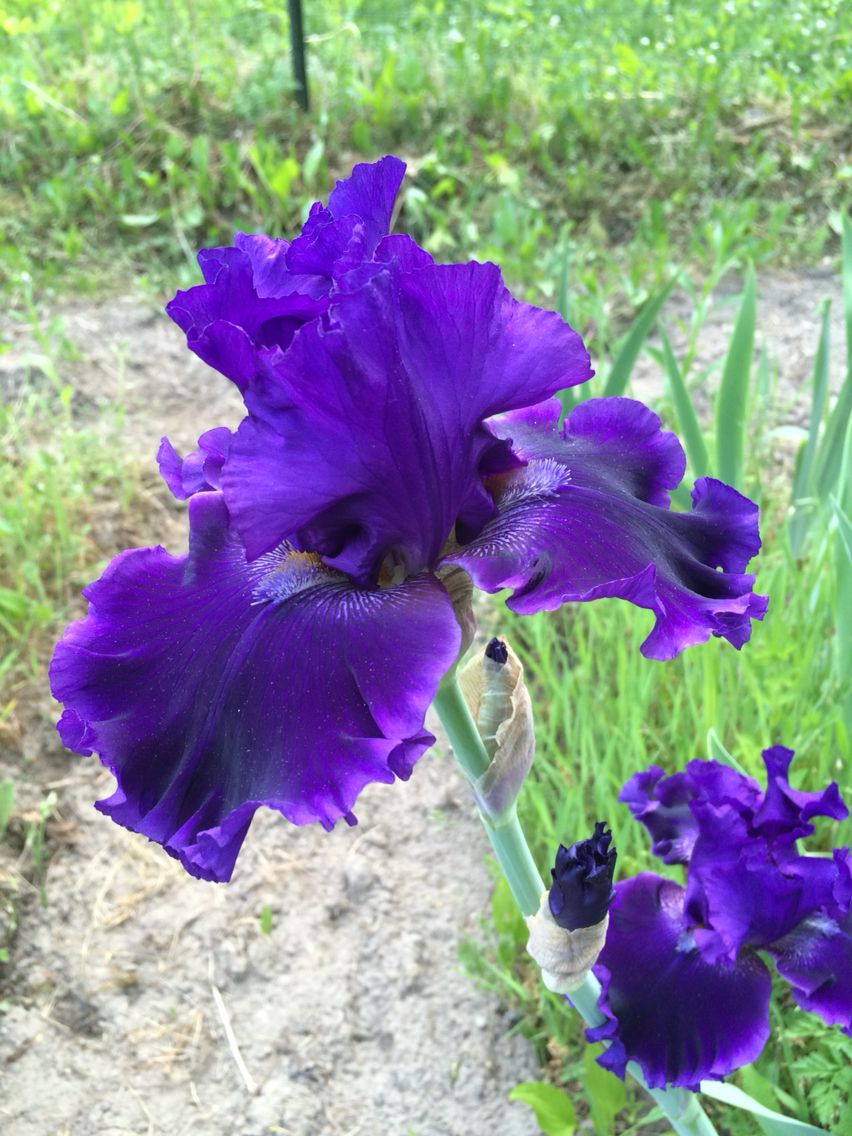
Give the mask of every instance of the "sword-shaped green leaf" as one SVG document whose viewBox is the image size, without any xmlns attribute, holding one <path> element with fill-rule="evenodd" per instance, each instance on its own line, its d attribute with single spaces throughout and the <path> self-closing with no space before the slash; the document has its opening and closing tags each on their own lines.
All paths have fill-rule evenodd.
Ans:
<svg viewBox="0 0 852 1136">
<path fill-rule="evenodd" d="M 634 321 L 624 339 L 607 377 L 602 394 L 607 397 L 623 395 L 642 347 L 675 283 L 674 278 L 648 301 Z"/>
<path fill-rule="evenodd" d="M 746 430 L 746 417 L 756 318 L 756 285 L 753 267 L 750 265 L 746 272 L 741 304 L 725 361 L 722 378 L 716 401 L 716 468 L 719 478 L 739 488 L 742 481 L 744 442 Z"/>
<path fill-rule="evenodd" d="M 662 345 L 662 362 L 668 388 L 692 471 L 696 478 L 710 474 L 709 457 L 693 402 L 664 329 L 660 327 L 659 331 Z"/>
<path fill-rule="evenodd" d="M 707 1096 L 726 1104 L 752 1113 L 766 1136 L 804 1136 L 810 1134 L 817 1136 L 830 1136 L 824 1130 L 804 1122 L 783 1115 L 767 1108 L 736 1086 L 725 1082 L 701 1081 L 699 1090 Z"/>
<path fill-rule="evenodd" d="M 789 526 L 791 548 L 795 556 L 800 555 L 817 505 L 814 492 L 813 475 L 828 389 L 830 345 L 830 301 L 824 301 L 821 330 L 812 373 L 812 397 L 807 438 L 803 448 L 798 455 L 791 498 L 791 502 L 795 511 Z"/>
<path fill-rule="evenodd" d="M 848 213 L 844 213 L 843 220 L 842 243 L 842 264 L 843 294 L 847 355 L 847 375 L 852 375 L 852 220 Z"/>
</svg>

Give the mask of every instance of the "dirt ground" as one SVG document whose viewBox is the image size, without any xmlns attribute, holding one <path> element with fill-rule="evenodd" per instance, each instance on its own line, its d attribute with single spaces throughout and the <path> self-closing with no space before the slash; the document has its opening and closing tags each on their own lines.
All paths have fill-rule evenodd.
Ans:
<svg viewBox="0 0 852 1136">
<path fill-rule="evenodd" d="M 55 710 L 46 694 L 36 693 L 21 719 L 0 736 L 0 777 L 9 774 L 34 802 L 54 790 L 58 806 L 50 827 L 45 907 L 22 880 L 20 922 L 6 974 L 0 977 L 0 1130 L 7 1136 L 318 1136 L 473 1136 L 498 1131 L 504 1136 L 530 1136 L 538 1130 L 527 1108 L 505 1100 L 510 1087 L 537 1074 L 534 1054 L 493 998 L 476 990 L 457 962 L 458 942 L 479 932 L 492 886 L 483 859 L 485 841 L 469 797 L 442 744 L 421 760 L 409 784 L 370 787 L 360 798 L 357 829 L 295 829 L 276 815 L 258 813 L 230 886 L 193 881 L 157 847 L 127 833 L 93 810 L 92 801 L 109 794 L 111 779 L 95 762 L 62 752 L 52 728 Z M 59 362 L 81 416 L 90 419 L 116 400 L 123 405 L 125 442 L 136 456 L 153 458 L 162 432 L 182 451 L 208 426 L 237 424 L 241 404 L 232 387 L 186 352 L 181 335 L 162 313 L 129 297 L 106 305 L 72 305 L 60 313 L 63 332 L 80 358 Z M 843 341 L 839 283 L 828 275 L 762 277 L 758 329 L 780 366 L 783 422 L 801 422 L 808 401 L 805 388 L 819 331 L 819 300 L 833 298 L 833 374 L 839 375 Z M 0 333 L 12 346 L 0 359 L 0 395 L 28 374 L 38 381 L 38 352 L 28 328 L 0 320 Z M 736 307 L 721 301 L 702 332 L 699 366 L 723 355 Z M 161 541 L 178 552 L 183 531 L 182 508 L 156 496 Z M 653 362 L 643 358 L 637 371 L 636 393 L 650 397 L 660 386 Z M 684 300 L 672 298 L 666 322 L 677 346 Z M 0 873 L 15 874 L 17 851 L 9 840 L 0 846 Z M 263 933 L 258 916 L 267 906 L 272 928 Z"/>
</svg>

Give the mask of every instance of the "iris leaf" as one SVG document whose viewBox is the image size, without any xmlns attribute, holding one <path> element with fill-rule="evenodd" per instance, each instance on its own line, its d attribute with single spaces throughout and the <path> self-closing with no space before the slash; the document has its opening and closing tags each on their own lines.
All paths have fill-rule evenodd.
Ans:
<svg viewBox="0 0 852 1136">
<path fill-rule="evenodd" d="M 828 388 L 830 341 L 830 301 L 826 301 L 823 307 L 821 331 L 813 367 L 812 382 L 812 399 L 807 440 L 798 456 L 792 492 L 792 502 L 796 510 L 790 522 L 789 529 L 791 547 L 795 555 L 800 555 L 816 503 L 813 498 L 812 477 Z"/>
<path fill-rule="evenodd" d="M 672 280 L 651 298 L 645 305 L 633 323 L 624 339 L 607 377 L 603 392 L 604 397 L 619 396 L 623 395 L 642 347 L 654 324 L 663 305 L 674 287 L 675 280 Z"/>
<path fill-rule="evenodd" d="M 847 373 L 852 376 L 852 220 L 848 214 L 844 212 L 843 221 L 842 244 L 842 268 L 844 315 L 846 335 L 847 359 Z"/>
<path fill-rule="evenodd" d="M 670 342 L 664 330 L 660 327 L 659 332 L 662 344 L 662 362 L 671 398 L 683 438 L 684 444 L 693 474 L 697 477 L 705 476 L 710 473 L 708 454 L 694 405 L 672 350 Z"/>
<path fill-rule="evenodd" d="M 709 759 L 729 766 L 742 775 L 747 776 L 745 769 L 741 766 L 723 744 L 720 739 L 715 729 L 711 728 L 708 732 L 707 737 L 707 750 Z"/>
<path fill-rule="evenodd" d="M 715 1100 L 752 1113 L 766 1136 L 802 1136 L 809 1133 L 818 1136 L 829 1136 L 824 1130 L 798 1120 L 784 1116 L 767 1108 L 736 1086 L 725 1082 L 701 1081 L 700 1091 Z"/>
<path fill-rule="evenodd" d="M 814 478 L 815 495 L 823 502 L 838 483 L 847 428 L 852 414 L 852 369 L 845 379 L 829 417 L 817 457 Z"/>
<path fill-rule="evenodd" d="M 753 267 L 750 265 L 746 272 L 741 304 L 723 368 L 722 378 L 716 401 L 716 447 L 717 451 L 716 472 L 718 477 L 737 488 L 741 488 L 746 417 L 756 318 L 756 285 Z"/>
</svg>

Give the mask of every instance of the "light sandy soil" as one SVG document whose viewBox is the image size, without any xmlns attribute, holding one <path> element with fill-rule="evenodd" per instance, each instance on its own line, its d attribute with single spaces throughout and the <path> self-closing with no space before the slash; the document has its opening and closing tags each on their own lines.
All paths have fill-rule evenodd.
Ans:
<svg viewBox="0 0 852 1136">
<path fill-rule="evenodd" d="M 491 893 L 483 835 L 464 786 L 441 744 L 421 761 L 408 785 L 372 786 L 360 798 L 357 829 L 295 829 L 275 815 L 258 815 L 229 887 L 191 880 L 155 846 L 124 832 L 92 809 L 92 801 L 109 793 L 111 778 L 95 763 L 62 752 L 52 728 L 54 707 L 39 693 L 0 737 L 0 776 L 13 775 L 22 800 L 39 801 L 52 787 L 59 802 L 50 826 L 46 908 L 20 882 L 20 924 L 2 986 L 5 1012 L 0 1017 L 0 1130 L 7 1136 L 318 1136 L 479 1136 L 531 1136 L 537 1129 L 526 1107 L 505 1100 L 512 1085 L 536 1075 L 535 1056 L 491 997 L 477 991 L 457 964 L 460 939 L 477 933 Z M 133 455 L 152 459 L 162 432 L 184 451 L 206 427 L 237 423 L 241 405 L 232 387 L 187 353 L 180 334 L 161 313 L 128 297 L 108 305 L 74 305 L 61 312 L 63 332 L 80 356 L 60 363 L 82 419 L 91 419 L 117 399 L 125 407 L 124 436 Z M 840 374 L 842 308 L 837 280 L 820 275 L 761 279 L 759 330 L 781 367 L 782 421 L 801 422 L 808 406 L 805 388 L 818 335 L 818 302 L 833 297 L 834 375 Z M 12 347 L 0 360 L 0 396 L 26 378 L 39 382 L 38 351 L 27 328 L 6 322 L 0 329 Z M 158 539 L 178 552 L 183 538 L 182 508 L 158 491 L 137 539 Z M 736 308 L 722 302 L 702 331 L 699 367 L 723 356 Z M 661 388 L 653 362 L 643 358 L 637 371 L 636 392 L 648 398 Z M 11 838 L 0 846 L 0 875 L 14 876 L 19 849 Z M 674 297 L 665 317 L 676 344 L 684 301 Z M 261 933 L 258 915 L 266 905 L 272 912 L 271 932 Z"/>
</svg>

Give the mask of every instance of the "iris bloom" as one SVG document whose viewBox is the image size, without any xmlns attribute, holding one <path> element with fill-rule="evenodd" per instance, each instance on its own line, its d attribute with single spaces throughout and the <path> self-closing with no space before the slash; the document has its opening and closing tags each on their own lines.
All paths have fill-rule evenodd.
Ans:
<svg viewBox="0 0 852 1136">
<path fill-rule="evenodd" d="M 606 944 L 594 970 L 602 985 L 600 1005 L 608 1021 L 586 1033 L 589 1039 L 611 1041 L 598 1062 L 623 1077 L 627 1060 L 638 1061 L 651 1088 L 670 1084 L 696 1088 L 700 1080 L 721 1078 L 758 1057 L 769 1035 L 770 972 L 757 952 L 768 954 L 800 1007 L 852 1034 L 852 859 L 848 848 L 835 850 L 831 859 L 799 852 L 796 842 L 814 832 L 812 817 L 823 816 L 839 820 L 849 815 L 835 784 L 815 793 L 793 790 L 787 778 L 793 752 L 778 745 L 763 752 L 768 787 L 721 764 L 694 760 L 681 772 L 668 777 L 656 765 L 630 778 L 620 795 L 653 838 L 652 851 L 667 864 L 686 864 L 686 887 L 648 872 L 617 883 Z"/>
<path fill-rule="evenodd" d="M 560 427 L 556 391 L 586 381 L 593 374 L 581 338 L 557 315 L 514 300 L 494 264 L 437 264 L 407 236 L 387 235 L 404 165 L 390 157 L 355 168 L 311 214 L 295 241 L 238 233 L 233 246 L 199 253 L 205 283 L 177 295 L 167 308 L 193 351 L 239 386 L 247 412 L 237 431 L 211 429 L 185 460 L 164 439 L 158 460 L 171 491 L 189 501 L 189 554 L 175 557 L 159 547 L 123 552 L 86 591 L 89 614 L 67 630 L 53 657 L 53 693 L 66 707 L 58 728 L 66 745 L 83 754 L 96 752 L 117 778 L 117 791 L 97 806 L 119 823 L 160 843 L 196 877 L 227 880 L 256 808 L 266 804 L 294 823 L 354 821 L 353 804 L 366 783 L 406 778 L 432 738 L 423 716 L 463 640 L 448 574 L 461 569 L 486 592 L 512 588 L 509 605 L 521 613 L 557 608 L 563 601 L 619 597 L 652 611 L 656 621 L 642 651 L 658 659 L 717 634 L 739 647 L 766 606 L 744 569 L 759 547 L 756 506 L 729 487 L 706 477 L 696 484 L 690 514 L 669 512 L 669 494 L 685 472 L 682 448 L 648 408 L 628 399 L 584 402 Z"/>
</svg>

